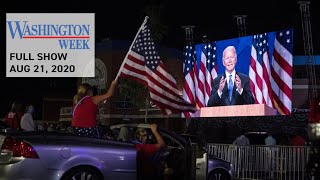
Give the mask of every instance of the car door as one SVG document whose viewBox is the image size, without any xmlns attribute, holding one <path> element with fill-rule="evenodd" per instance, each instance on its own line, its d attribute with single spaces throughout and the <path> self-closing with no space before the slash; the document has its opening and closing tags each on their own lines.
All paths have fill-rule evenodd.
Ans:
<svg viewBox="0 0 320 180">
<path fill-rule="evenodd" d="M 167 160 L 169 164 L 174 170 L 176 173 L 172 179 L 178 178 L 179 179 L 188 180 L 192 180 L 196 179 L 196 148 L 192 146 L 184 139 L 180 136 L 171 131 L 166 130 L 162 129 L 160 132 L 165 142 L 167 150 L 170 152 L 170 156 L 168 156 Z"/>
<path fill-rule="evenodd" d="M 195 156 L 195 164 L 196 172 L 195 179 L 198 180 L 205 180 L 207 179 L 208 165 L 208 155 L 207 150 L 203 147 L 206 145 L 204 145 L 205 143 L 200 140 L 197 136 L 193 135 L 185 134 L 181 134 L 180 136 L 187 140 L 191 146 L 193 151 L 193 153 Z"/>
</svg>

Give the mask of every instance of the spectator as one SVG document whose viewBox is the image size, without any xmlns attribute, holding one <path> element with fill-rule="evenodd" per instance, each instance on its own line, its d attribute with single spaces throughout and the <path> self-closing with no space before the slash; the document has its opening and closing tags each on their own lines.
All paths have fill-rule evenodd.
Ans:
<svg viewBox="0 0 320 180">
<path fill-rule="evenodd" d="M 20 129 L 20 122 L 23 115 L 22 107 L 22 103 L 16 101 L 12 103 L 12 105 L 11 110 L 7 113 L 4 119 L 4 122 L 12 128 L 15 129 Z"/>
<path fill-rule="evenodd" d="M 234 140 L 233 143 L 235 145 L 245 146 L 250 145 L 250 142 L 248 138 L 246 137 L 245 132 L 244 130 L 241 135 Z"/>
<path fill-rule="evenodd" d="M 265 162 L 266 166 L 266 170 L 270 172 L 270 171 L 274 170 L 275 165 L 275 161 L 273 160 L 272 160 L 275 156 L 275 155 L 277 152 L 277 148 L 271 147 L 269 147 L 268 153 L 266 154 L 266 158 Z M 265 140 L 265 145 L 267 146 L 274 146 L 276 145 L 276 141 L 275 139 L 269 131 L 267 139 L 266 137 Z M 271 174 L 272 179 L 273 178 L 273 174 Z"/>
<path fill-rule="evenodd" d="M 310 110 L 308 114 L 308 118 L 310 123 L 318 123 L 320 119 L 320 96 L 316 97 L 310 101 Z"/>
<path fill-rule="evenodd" d="M 21 119 L 20 125 L 22 130 L 27 131 L 35 131 L 36 129 L 36 127 L 33 119 L 33 115 L 32 115 L 34 111 L 34 109 L 33 105 L 28 105 L 26 108 L 26 110 L 24 114 Z"/>
<path fill-rule="evenodd" d="M 266 138 L 265 139 L 265 145 L 270 146 L 275 146 L 276 144 L 276 139 L 270 134 L 272 133 L 268 133 L 268 137 Z"/>
<path fill-rule="evenodd" d="M 241 135 L 234 140 L 233 144 L 238 146 L 238 158 L 240 162 L 239 167 L 242 168 L 245 166 L 245 163 L 248 159 L 248 149 L 250 144 L 249 140 L 246 136 L 246 132 L 244 130 Z"/>
<path fill-rule="evenodd" d="M 297 134 L 298 135 L 294 135 L 291 139 L 291 145 L 294 146 L 305 146 L 306 145 L 306 141 L 305 140 L 302 136 Z"/>
<path fill-rule="evenodd" d="M 146 129 L 142 128 L 138 128 L 136 131 L 135 136 L 136 142 L 136 147 L 141 156 L 141 163 L 143 171 L 143 179 L 147 179 L 147 180 L 151 179 L 154 180 L 159 178 L 159 175 L 157 171 L 158 169 L 157 165 L 152 161 L 153 157 L 160 148 L 165 145 L 165 143 L 160 134 L 158 133 L 156 124 L 151 124 L 150 127 L 153 134 L 154 135 L 157 142 L 154 144 L 150 144 L 146 143 L 147 139 L 147 133 Z M 158 166 L 160 166 L 159 162 Z"/>
<path fill-rule="evenodd" d="M 72 126 L 74 127 L 76 134 L 80 136 L 95 137 L 95 138 L 99 137 L 99 135 L 97 125 L 97 117 L 98 105 L 113 96 L 117 84 L 117 80 L 113 80 L 110 87 L 106 93 L 99 95 L 93 95 L 93 89 L 90 85 L 86 83 L 82 84 L 78 87 L 78 92 L 74 97 L 73 102 L 74 100 L 74 106 L 73 113 Z"/>
</svg>

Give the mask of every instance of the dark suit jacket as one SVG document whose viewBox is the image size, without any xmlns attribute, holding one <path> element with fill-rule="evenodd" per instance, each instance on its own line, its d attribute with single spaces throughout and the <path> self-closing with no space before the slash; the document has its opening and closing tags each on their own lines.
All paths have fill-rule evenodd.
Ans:
<svg viewBox="0 0 320 180">
<path fill-rule="evenodd" d="M 212 83 L 212 88 L 211 92 L 207 106 L 209 107 L 214 106 L 220 106 L 235 105 L 254 104 L 254 98 L 252 93 L 250 89 L 250 80 L 248 76 L 242 73 L 238 72 L 235 73 L 240 77 L 242 86 L 243 87 L 243 91 L 241 95 L 236 90 L 237 87 L 234 85 L 233 89 L 231 103 L 229 99 L 227 83 L 222 91 L 221 99 L 218 94 L 219 83 L 222 77 L 226 75 L 224 74 L 223 74 L 215 78 Z"/>
</svg>

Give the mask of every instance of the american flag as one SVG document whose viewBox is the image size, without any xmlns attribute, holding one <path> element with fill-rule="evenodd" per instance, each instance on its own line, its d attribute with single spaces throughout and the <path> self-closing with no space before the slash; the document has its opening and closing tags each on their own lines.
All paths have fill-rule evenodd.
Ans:
<svg viewBox="0 0 320 180">
<path fill-rule="evenodd" d="M 139 30 L 135 39 L 125 58 L 122 66 L 119 71 L 121 77 L 130 78 L 148 87 L 150 94 L 150 100 L 154 103 L 162 110 L 163 114 L 168 114 L 195 111 L 195 106 L 187 102 L 180 96 L 177 88 L 175 79 L 166 71 L 163 63 L 159 55 L 156 45 L 153 40 L 151 34 L 150 30 L 148 26 L 145 21 Z"/>
<path fill-rule="evenodd" d="M 274 48 L 272 60 L 271 78 L 271 82 L 273 91 L 274 103 L 275 107 L 277 108 L 280 114 L 284 115 L 288 115 L 291 113 L 292 101 L 292 66 L 293 58 L 292 54 L 293 46 L 293 29 L 288 30 L 276 32 L 276 36 L 274 44 Z"/>
<path fill-rule="evenodd" d="M 210 96 L 211 89 L 211 84 L 213 80 L 213 79 L 217 77 L 217 67 L 216 48 L 216 42 L 212 42 L 214 43 L 207 43 L 204 47 L 202 52 L 203 54 L 202 58 L 203 58 L 206 63 L 206 67 L 205 78 L 206 79 L 205 84 L 205 106 L 206 106 Z"/>
<path fill-rule="evenodd" d="M 194 104 L 196 103 L 195 96 L 195 73 L 194 71 L 196 66 L 195 59 L 195 53 L 194 55 L 195 50 L 193 46 L 194 45 L 187 45 L 185 49 L 185 56 L 183 72 L 184 76 L 183 98 L 184 99 L 192 104 Z M 193 117 L 193 113 L 187 112 L 186 112 L 182 114 L 183 117 L 190 118 L 188 117 Z"/>
<path fill-rule="evenodd" d="M 198 66 L 198 63 L 196 67 L 195 66 L 195 71 L 197 79 L 196 84 L 196 104 L 198 108 L 204 107 L 206 106 L 205 99 L 206 94 L 205 90 L 206 78 L 205 73 L 206 75 L 206 60 L 205 55 L 202 50 L 201 57 L 201 58 Z M 199 66 L 199 70 L 198 68 Z"/>
<path fill-rule="evenodd" d="M 265 104 L 271 107 L 273 107 L 272 98 L 272 92 L 270 80 L 270 69 L 269 50 L 268 37 L 267 33 L 262 34 L 254 35 L 253 38 L 251 52 L 249 72 L 250 82 L 250 88 L 255 98 L 255 103 L 261 104 Z"/>
<path fill-rule="evenodd" d="M 197 108 L 206 107 L 208 102 L 211 90 L 211 84 L 213 79 L 217 77 L 217 68 L 216 45 L 216 41 L 211 43 L 207 43 L 203 45 L 201 52 L 201 58 L 198 66 L 192 46 L 186 46 L 186 56 L 184 64 L 184 78 L 185 76 L 184 85 L 184 91 L 183 96 L 185 100 L 191 103 L 196 104 Z M 193 117 L 192 113 L 184 114 L 184 117 Z"/>
</svg>

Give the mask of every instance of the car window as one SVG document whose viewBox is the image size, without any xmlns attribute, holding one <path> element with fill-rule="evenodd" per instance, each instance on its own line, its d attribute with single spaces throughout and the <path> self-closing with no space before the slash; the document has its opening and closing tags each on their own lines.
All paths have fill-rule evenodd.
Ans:
<svg viewBox="0 0 320 180">
<path fill-rule="evenodd" d="M 198 136 L 194 135 L 184 134 L 179 135 L 182 137 L 191 144 L 193 145 L 197 145 L 200 149 L 201 148 L 206 146 L 206 141 L 204 139 L 200 139 Z"/>
<path fill-rule="evenodd" d="M 135 135 L 136 130 L 138 129 L 137 127 L 123 126 L 118 128 L 113 128 L 109 134 L 112 134 L 114 140 L 124 142 L 134 143 L 134 140 L 136 140 Z M 150 144 L 156 143 L 156 140 L 152 133 L 150 128 L 145 128 L 147 135 L 147 143 Z"/>
<path fill-rule="evenodd" d="M 129 126 L 130 127 L 123 126 L 122 127 L 112 128 L 112 132 L 115 140 L 118 141 L 133 143 L 134 143 L 135 137 L 135 133 L 138 128 Z M 183 144 L 173 137 L 168 134 L 164 131 L 162 130 L 158 130 L 158 131 L 162 137 L 166 145 L 166 146 L 170 147 L 181 148 L 185 149 L 184 148 Z M 152 144 L 157 143 L 156 139 L 153 134 L 150 128 L 145 128 L 145 129 L 147 133 L 147 142 L 148 144 Z"/>
<path fill-rule="evenodd" d="M 124 127 L 117 128 L 110 130 L 109 134 L 112 134 L 113 140 L 117 141 L 126 142 L 132 142 L 134 139 L 134 134 L 132 128 L 123 126 Z"/>
</svg>

